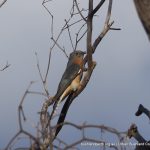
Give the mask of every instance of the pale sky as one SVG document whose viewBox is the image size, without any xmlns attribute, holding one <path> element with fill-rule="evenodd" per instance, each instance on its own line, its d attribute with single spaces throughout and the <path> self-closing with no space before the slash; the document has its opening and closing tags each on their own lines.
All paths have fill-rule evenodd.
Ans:
<svg viewBox="0 0 150 150">
<path fill-rule="evenodd" d="M 150 109 L 150 44 L 139 19 L 136 13 L 132 0 L 118 0 L 113 2 L 113 7 L 111 20 L 115 21 L 113 27 L 121 28 L 121 31 L 110 31 L 104 38 L 94 54 L 94 59 L 97 63 L 96 67 L 89 83 L 83 92 L 72 104 L 67 115 L 66 120 L 81 124 L 85 122 L 92 124 L 102 124 L 116 128 L 121 131 L 126 131 L 132 123 L 136 123 L 141 133 L 146 139 L 150 139 L 149 128 L 149 120 L 143 115 L 137 118 L 134 114 L 137 109 L 139 104 L 141 103 L 146 107 Z M 0 126 L 0 149 L 5 147 L 9 140 L 17 131 L 18 127 L 17 112 L 17 108 L 22 97 L 30 81 L 38 81 L 33 86 L 32 90 L 41 91 L 43 90 L 42 86 L 36 65 L 36 61 L 35 52 L 37 52 L 39 57 L 42 73 L 44 74 L 46 70 L 46 66 L 48 59 L 49 48 L 51 44 L 50 39 L 50 31 L 51 19 L 46 11 L 41 5 L 42 1 L 32 0 L 19 0 L 9 1 L 0 9 L 0 66 L 4 66 L 7 61 L 12 65 L 8 69 L 0 73 L 0 117 L 1 121 Z M 56 47 L 52 54 L 51 67 L 48 80 L 48 88 L 51 96 L 55 94 L 58 84 L 67 62 L 67 60 L 63 53 Z M 57 35 L 64 23 L 64 19 L 68 17 L 68 9 L 71 5 L 71 0 L 57 0 L 54 2 L 50 2 L 49 7 L 54 15 L 54 33 Z M 27 118 L 30 120 L 25 127 L 30 131 L 34 131 L 30 124 L 31 122 L 36 123 L 38 117 L 37 113 L 41 108 L 44 97 L 40 96 L 27 96 L 24 107 Z M 106 3 L 98 17 L 95 17 L 93 39 L 102 29 L 105 16 Z M 74 139 L 71 135 L 75 134 L 73 131 L 65 127 L 59 135 L 61 139 L 65 133 L 68 142 Z M 61 44 L 65 46 L 67 53 L 71 52 L 71 47 L 67 36 L 63 36 L 62 39 Z M 85 49 L 85 40 L 78 45 L 78 49 Z M 83 0 L 81 6 L 87 6 L 87 1 Z"/>
</svg>

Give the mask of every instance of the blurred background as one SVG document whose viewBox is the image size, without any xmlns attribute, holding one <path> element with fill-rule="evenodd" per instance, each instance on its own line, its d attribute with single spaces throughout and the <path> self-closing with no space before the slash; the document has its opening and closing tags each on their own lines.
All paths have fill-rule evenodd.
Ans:
<svg viewBox="0 0 150 150">
<path fill-rule="evenodd" d="M 98 47 L 94 55 L 94 59 L 97 63 L 97 64 L 90 81 L 86 88 L 75 100 L 70 107 L 66 120 L 78 124 L 82 124 L 85 122 L 91 124 L 103 124 L 117 129 L 120 131 L 126 131 L 132 123 L 136 123 L 141 134 L 148 140 L 150 139 L 149 131 L 150 127 L 148 118 L 144 115 L 137 117 L 134 114 L 137 110 L 139 103 L 150 109 L 150 45 L 146 34 L 137 15 L 133 1 L 129 0 L 124 1 L 118 0 L 113 2 L 113 6 L 111 20 L 115 21 L 113 27 L 121 28 L 121 31 L 109 31 Z M 7 1 L 0 11 L 0 66 L 3 67 L 7 61 L 12 65 L 4 71 L 0 73 L 0 149 L 5 147 L 10 139 L 19 129 L 17 111 L 19 103 L 30 81 L 36 81 L 31 88 L 32 91 L 43 91 L 42 85 L 38 71 L 35 53 L 39 54 L 38 55 L 42 74 L 44 75 L 46 71 L 48 60 L 49 49 L 51 45 L 51 18 L 42 5 L 42 1 L 32 0 L 15 0 L 11 1 Z M 66 66 L 67 59 L 62 51 L 55 47 L 52 53 L 51 65 L 48 77 L 48 89 L 51 96 L 55 94 L 59 82 L 62 74 Z M 24 125 L 27 130 L 35 133 L 36 131 L 34 127 L 39 119 L 38 113 L 41 109 L 42 104 L 46 98 L 38 95 L 28 95 L 24 103 L 25 114 L 28 119 Z M 54 16 L 54 36 L 56 37 L 64 24 L 64 19 L 68 19 L 70 9 L 72 5 L 72 1 L 68 0 L 54 0 L 51 2 L 47 3 L 47 6 Z M 106 3 L 94 20 L 94 25 L 93 40 L 102 30 L 107 9 L 108 3 Z M 66 126 L 60 132 L 59 137 L 65 139 L 68 143 L 73 141 L 78 138 L 80 134 L 73 129 Z M 68 35 L 64 34 L 61 39 L 60 44 L 65 47 L 67 54 L 69 54 L 72 50 Z M 86 47 L 84 38 L 83 41 L 78 45 L 78 49 L 85 50 Z M 88 8 L 87 0 L 82 0 L 80 7 Z M 91 137 L 95 137 L 99 136 L 99 133 L 91 131 Z M 78 26 L 72 29 L 72 33 L 76 33 Z M 113 140 L 113 136 L 108 136 L 107 134 L 109 140 Z M 95 0 L 95 6 L 99 1 Z"/>
</svg>

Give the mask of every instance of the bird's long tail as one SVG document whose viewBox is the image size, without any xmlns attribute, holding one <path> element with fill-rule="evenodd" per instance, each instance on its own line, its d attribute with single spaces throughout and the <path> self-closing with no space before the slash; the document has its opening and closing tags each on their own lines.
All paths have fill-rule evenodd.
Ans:
<svg viewBox="0 0 150 150">
<path fill-rule="evenodd" d="M 67 113 L 70 105 L 71 105 L 72 101 L 72 97 L 73 93 L 71 93 L 68 97 L 61 111 L 59 118 L 57 122 L 57 126 L 54 138 L 56 138 L 56 137 L 60 131 L 63 125 L 63 123 L 65 119 Z"/>
</svg>

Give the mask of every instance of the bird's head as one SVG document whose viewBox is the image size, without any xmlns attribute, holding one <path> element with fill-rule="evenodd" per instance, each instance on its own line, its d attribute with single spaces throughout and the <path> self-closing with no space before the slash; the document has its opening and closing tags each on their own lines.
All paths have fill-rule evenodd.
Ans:
<svg viewBox="0 0 150 150">
<path fill-rule="evenodd" d="M 83 58 L 86 53 L 85 51 L 77 50 L 75 51 L 74 51 L 70 54 L 70 58 L 76 57 Z"/>
</svg>

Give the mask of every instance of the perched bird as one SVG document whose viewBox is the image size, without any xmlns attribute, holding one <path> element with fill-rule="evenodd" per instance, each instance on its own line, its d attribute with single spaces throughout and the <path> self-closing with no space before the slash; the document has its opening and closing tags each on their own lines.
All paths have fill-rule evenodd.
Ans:
<svg viewBox="0 0 150 150">
<path fill-rule="evenodd" d="M 136 146 L 135 150 L 150 150 L 150 141 L 146 141 L 141 135 L 138 130 L 137 126 L 134 124 L 133 123 L 130 127 L 130 129 L 128 131 L 127 135 L 129 138 L 134 137 L 138 142 Z"/>
<path fill-rule="evenodd" d="M 54 114 L 56 109 L 61 102 L 69 95 L 77 90 L 80 86 L 80 82 L 82 77 L 84 66 L 83 60 L 85 52 L 78 50 L 73 52 L 72 52 L 69 57 L 69 61 L 68 61 L 66 69 L 62 77 L 58 87 L 56 95 L 54 96 L 52 100 L 53 102 L 54 103 L 52 112 L 50 116 L 50 120 L 51 120 Z"/>
</svg>

